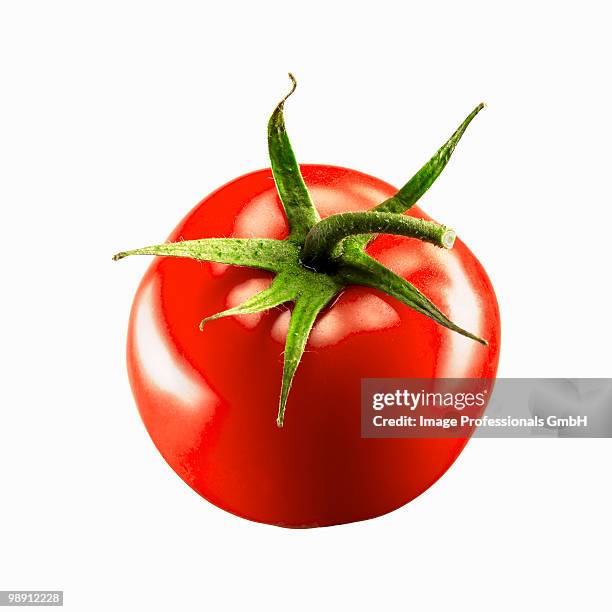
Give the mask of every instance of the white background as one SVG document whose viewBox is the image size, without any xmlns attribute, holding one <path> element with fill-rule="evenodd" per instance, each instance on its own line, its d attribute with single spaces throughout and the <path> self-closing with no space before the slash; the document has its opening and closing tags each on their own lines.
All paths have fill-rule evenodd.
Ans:
<svg viewBox="0 0 612 612">
<path fill-rule="evenodd" d="M 485 99 L 489 106 L 473 123 L 446 172 L 421 202 L 428 213 L 454 227 L 486 266 L 498 293 L 504 322 L 500 376 L 610 376 L 610 139 L 610 21 L 605 2 L 301 2 L 260 2 L 3 2 L 0 9 L 0 197 L 2 220 L 2 384 L 0 432 L 0 589 L 65 589 L 67 610 L 470 610 L 609 609 L 611 440 L 474 440 L 448 474 L 422 497 L 391 515 L 364 523 L 319 530 L 292 531 L 254 524 L 222 512 L 198 497 L 171 472 L 148 439 L 131 398 L 124 366 L 124 339 L 131 298 L 148 261 L 110 262 L 112 252 L 161 240 L 201 197 L 238 174 L 267 165 L 265 131 L 268 114 L 288 86 L 286 71 L 294 71 L 300 85 L 287 110 L 288 127 L 300 161 L 349 165 L 399 185 L 440 145 L 475 104 Z"/>
</svg>

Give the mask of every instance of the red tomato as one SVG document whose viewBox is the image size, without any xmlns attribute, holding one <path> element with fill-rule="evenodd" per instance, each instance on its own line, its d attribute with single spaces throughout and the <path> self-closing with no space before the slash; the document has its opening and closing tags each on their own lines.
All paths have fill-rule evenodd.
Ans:
<svg viewBox="0 0 612 612">
<path fill-rule="evenodd" d="M 360 379 L 367 377 L 495 377 L 499 354 L 500 328 L 498 307 L 491 283 L 479 262 L 459 239 L 451 252 L 411 238 L 380 235 L 367 249 L 370 254 L 421 289 L 441 310 L 461 326 L 489 340 L 487 347 L 446 329 L 382 293 L 361 287 L 349 287 L 317 320 L 289 395 L 285 428 L 279 429 L 276 423 L 284 341 L 289 312 L 282 308 L 259 314 L 211 321 L 201 333 L 197 325 L 203 317 L 237 304 L 268 284 L 272 276 L 262 271 L 167 257 L 153 260 L 136 294 L 130 319 L 127 350 L 129 377 L 138 408 L 151 438 L 167 462 L 186 483 L 212 503 L 239 516 L 256 521 L 287 527 L 325 526 L 373 518 L 399 508 L 422 493 L 447 471 L 464 447 L 466 439 L 364 439 L 360 433 Z M 287 225 L 270 170 L 261 170 L 236 179 L 207 197 L 190 212 L 170 236 L 171 241 L 225 236 L 282 238 L 287 235 Z M 300 166 L 321 217 L 338 212 L 367 210 L 396 193 L 396 189 L 379 179 L 348 169 L 318 165 Z M 416 206 L 410 214 L 428 219 Z"/>
</svg>

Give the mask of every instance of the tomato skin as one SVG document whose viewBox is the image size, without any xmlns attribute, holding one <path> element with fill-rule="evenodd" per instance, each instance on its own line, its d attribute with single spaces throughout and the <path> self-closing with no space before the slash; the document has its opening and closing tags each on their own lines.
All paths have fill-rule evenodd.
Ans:
<svg viewBox="0 0 612 612">
<path fill-rule="evenodd" d="M 414 284 L 459 325 L 489 340 L 487 348 L 440 326 L 378 291 L 350 286 L 318 320 L 295 378 L 288 403 L 284 429 L 276 426 L 284 339 L 281 331 L 289 316 L 285 309 L 212 321 L 200 332 L 197 325 L 203 317 L 228 308 L 228 299 L 244 299 L 272 277 L 260 271 L 174 258 L 156 258 L 147 271 L 136 294 L 129 323 L 127 357 L 130 382 L 141 417 L 156 447 L 179 476 L 203 497 L 223 509 L 250 520 L 287 527 L 327 526 L 377 517 L 405 505 L 433 484 L 452 464 L 465 445 L 466 439 L 363 439 L 360 433 L 360 381 L 367 377 L 495 377 L 499 357 L 500 327 L 498 306 L 489 278 L 477 259 L 459 239 L 449 252 L 411 238 L 381 235 L 368 248 L 368 252 Z M 261 170 L 234 180 L 201 201 L 171 234 L 169 241 L 225 236 L 283 238 L 288 231 L 270 170 Z M 322 216 L 349 210 L 367 210 L 395 193 L 396 189 L 376 178 L 349 169 L 305 164 L 301 171 Z M 411 214 L 429 219 L 415 206 Z"/>
</svg>

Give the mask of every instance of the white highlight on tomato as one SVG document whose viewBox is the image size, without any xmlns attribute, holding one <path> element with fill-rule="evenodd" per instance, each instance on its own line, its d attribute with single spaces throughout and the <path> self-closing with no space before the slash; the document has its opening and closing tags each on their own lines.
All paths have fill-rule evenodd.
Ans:
<svg viewBox="0 0 612 612">
<path fill-rule="evenodd" d="M 351 335 L 362 332 L 375 331 L 392 327 L 400 323 L 399 316 L 393 307 L 376 295 L 369 294 L 345 298 L 346 294 L 338 302 L 317 321 L 309 337 L 307 345 L 312 348 L 320 348 L 333 345 L 338 343 Z M 277 317 L 271 331 L 272 338 L 281 343 L 285 342 L 291 313 L 287 310 Z"/>
<path fill-rule="evenodd" d="M 481 322 L 481 306 L 477 297 L 478 291 L 471 283 L 457 259 L 449 255 L 448 251 L 438 250 L 433 252 L 434 257 L 444 258 L 445 280 L 446 287 L 445 294 L 449 299 L 447 304 L 436 304 L 454 323 L 477 335 L 482 335 Z M 448 361 L 443 371 L 449 372 L 448 377 L 462 377 L 469 376 L 468 368 L 472 361 L 472 352 L 478 349 L 482 346 L 473 340 L 452 331 L 447 336 L 451 345 L 450 350 L 444 352 L 445 357 Z"/>
<path fill-rule="evenodd" d="M 398 275 L 406 278 L 427 266 L 428 262 L 428 258 L 436 247 L 432 245 L 422 245 L 423 248 L 412 251 L 407 251 L 406 241 L 411 239 L 401 238 L 396 245 L 390 246 L 376 253 L 376 259 L 382 264 Z M 431 250 L 426 247 L 431 247 Z"/>
<path fill-rule="evenodd" d="M 187 409 L 191 407 L 195 410 L 204 401 L 213 404 L 210 400 L 216 397 L 213 391 L 207 387 L 201 379 L 176 351 L 172 345 L 166 340 L 166 332 L 163 328 L 163 322 L 156 319 L 154 315 L 156 311 L 155 300 L 159 299 L 155 284 L 151 282 L 143 291 L 134 315 L 133 338 L 140 361 L 140 367 L 144 370 L 142 378 L 157 386 L 158 390 L 171 394 L 177 400 L 181 401 Z"/>
<path fill-rule="evenodd" d="M 233 266 L 226 264 L 215 262 L 210 262 L 210 267 L 213 277 L 218 277 L 222 275 L 229 269 Z"/>
<path fill-rule="evenodd" d="M 399 316 L 393 307 L 376 295 L 366 294 L 346 302 L 339 301 L 336 305 L 323 315 L 314 327 L 309 339 L 309 344 L 313 347 L 322 347 L 335 344 L 355 333 L 370 331 L 375 331 L 392 327 L 400 323 Z"/>
<path fill-rule="evenodd" d="M 271 278 L 253 278 L 242 283 L 234 287 L 229 293 L 227 297 L 227 308 L 232 308 L 238 306 L 256 294 L 266 289 L 271 285 Z M 252 329 L 256 327 L 264 316 L 263 312 L 257 313 L 243 315 L 236 315 L 234 319 L 247 329 Z"/>
<path fill-rule="evenodd" d="M 291 312 L 287 310 L 281 313 L 277 318 L 274 323 L 271 330 L 271 335 L 273 339 L 280 343 L 285 344 Z"/>
<path fill-rule="evenodd" d="M 260 196 L 256 197 L 240 211 L 235 220 L 233 232 L 233 237 L 244 238 L 278 238 L 283 235 L 286 230 L 286 221 L 281 208 L 270 200 L 269 194 L 265 193 Z"/>
<path fill-rule="evenodd" d="M 353 212 L 367 210 L 372 206 L 371 202 L 384 199 L 377 190 L 365 187 L 357 189 L 351 190 L 346 189 L 346 198 L 338 199 L 338 190 L 324 186 L 311 186 L 309 189 L 312 199 L 322 219 L 332 214 L 337 214 L 345 212 Z"/>
</svg>

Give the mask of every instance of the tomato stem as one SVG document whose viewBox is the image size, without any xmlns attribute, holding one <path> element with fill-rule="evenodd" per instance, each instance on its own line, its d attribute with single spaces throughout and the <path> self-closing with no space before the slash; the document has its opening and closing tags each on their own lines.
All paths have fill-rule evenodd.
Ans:
<svg viewBox="0 0 612 612">
<path fill-rule="evenodd" d="M 481 110 L 486 107 L 484 103 L 479 103 L 464 120 L 450 137 L 407 183 L 393 196 L 374 207 L 372 211 L 381 212 L 404 213 L 414 206 L 440 175 L 448 163 L 455 149 L 471 122 Z M 347 242 L 355 249 L 364 248 L 375 236 L 365 234 L 348 238 Z"/>
<path fill-rule="evenodd" d="M 277 272 L 288 263 L 294 263 L 297 259 L 298 247 L 290 242 L 271 239 L 257 238 L 210 238 L 206 239 L 184 241 L 155 245 L 118 253 L 112 257 L 116 261 L 134 255 L 147 255 L 179 257 L 219 263 L 256 268 Z"/>
<path fill-rule="evenodd" d="M 445 226 L 421 219 L 393 213 L 375 212 L 365 212 L 343 213 L 330 216 L 316 224 L 307 235 L 302 252 L 302 261 L 305 265 L 314 269 L 320 269 L 336 255 L 341 255 L 337 248 L 344 239 L 349 236 L 373 232 L 406 236 L 429 242 L 439 247 L 449 249 L 453 246 L 456 235 L 453 230 Z"/>
<path fill-rule="evenodd" d="M 284 103 L 295 91 L 297 83 L 293 75 L 289 73 L 292 86 L 288 93 L 278 104 L 271 116 L 268 123 L 268 147 L 272 170 L 279 196 L 289 224 L 289 240 L 295 242 L 302 242 L 308 232 L 320 219 L 319 215 L 304 181 L 286 130 L 284 118 Z"/>
</svg>

